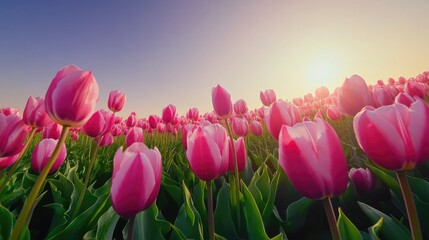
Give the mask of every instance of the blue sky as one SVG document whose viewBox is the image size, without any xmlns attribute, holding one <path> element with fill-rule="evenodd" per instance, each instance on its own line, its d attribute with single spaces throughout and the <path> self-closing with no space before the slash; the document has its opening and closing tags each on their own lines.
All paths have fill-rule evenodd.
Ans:
<svg viewBox="0 0 429 240">
<path fill-rule="evenodd" d="M 121 115 L 126 116 L 134 110 L 140 117 L 161 113 L 162 108 L 171 103 L 176 105 L 179 113 L 184 114 L 189 107 L 197 107 L 202 112 L 211 111 L 211 88 L 219 83 L 231 93 L 233 100 L 243 99 L 247 101 L 250 108 L 260 107 L 259 91 L 273 87 L 279 97 L 285 99 L 301 96 L 324 84 L 331 90 L 342 84 L 343 79 L 356 73 L 364 77 L 370 84 L 377 80 L 400 76 L 411 77 L 428 70 L 429 49 L 427 45 L 429 38 L 428 1 L 418 0 L 412 2 L 391 0 L 367 1 L 303 1 L 201 1 L 194 0 L 172 1 L 52 1 L 37 1 L 0 1 L 0 105 L 18 107 L 22 111 L 28 96 L 44 96 L 48 85 L 59 69 L 68 64 L 75 64 L 84 69 L 93 71 L 100 88 L 100 100 L 97 108 L 107 108 L 108 91 L 115 89 L 126 92 L 128 100 Z"/>
</svg>

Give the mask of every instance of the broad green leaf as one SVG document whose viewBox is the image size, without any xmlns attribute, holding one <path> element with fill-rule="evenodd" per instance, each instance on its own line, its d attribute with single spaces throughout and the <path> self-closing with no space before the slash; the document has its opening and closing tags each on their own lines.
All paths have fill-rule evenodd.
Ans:
<svg viewBox="0 0 429 240">
<path fill-rule="evenodd" d="M 266 203 L 262 213 L 262 217 L 266 228 L 274 229 L 273 228 L 279 229 L 280 223 L 279 219 L 274 215 L 274 207 L 275 209 L 274 202 L 276 197 L 278 184 L 280 175 L 277 171 L 274 175 L 273 179 L 272 179 L 269 187 L 270 189 L 270 193 L 269 197 L 266 201 Z"/>
<path fill-rule="evenodd" d="M 383 217 L 381 217 L 374 225 L 368 228 L 369 233 L 371 238 L 371 240 L 380 240 L 379 236 L 378 238 L 378 233 L 380 230 L 383 224 Z"/>
<path fill-rule="evenodd" d="M 214 214 L 215 232 L 227 239 L 239 239 L 238 235 L 236 231 L 235 226 L 233 219 L 231 215 L 232 213 L 230 205 L 230 189 L 229 184 L 224 181 L 223 180 L 223 184 L 217 195 L 217 205 Z"/>
<path fill-rule="evenodd" d="M 183 195 L 181 187 L 180 189 L 180 184 L 176 182 L 170 178 L 163 176 L 163 179 L 161 183 L 162 188 L 166 190 L 166 191 L 173 199 L 177 205 L 177 206 L 181 206 L 183 203 Z"/>
<path fill-rule="evenodd" d="M 309 199 L 305 197 L 302 197 L 302 198 L 295 202 L 289 205 L 286 212 L 287 218 L 283 225 L 283 229 L 284 229 L 286 233 L 291 232 L 293 232 L 299 229 L 304 225 L 306 217 L 309 211 L 311 205 L 313 204 L 314 200 Z"/>
<path fill-rule="evenodd" d="M 111 206 L 98 220 L 97 224 L 96 239 L 113 239 L 113 236 L 114 230 L 118 221 L 120 217 L 115 212 Z"/>
<path fill-rule="evenodd" d="M 337 222 L 337 226 L 339 230 L 342 239 L 353 240 L 362 240 L 361 234 L 354 224 L 350 221 L 340 208 L 339 209 L 339 216 Z"/>
<path fill-rule="evenodd" d="M 12 233 L 14 222 L 14 218 L 11 212 L 7 209 L 1 205 L 0 206 L 0 239 L 3 240 L 9 239 L 11 233 Z"/>
</svg>

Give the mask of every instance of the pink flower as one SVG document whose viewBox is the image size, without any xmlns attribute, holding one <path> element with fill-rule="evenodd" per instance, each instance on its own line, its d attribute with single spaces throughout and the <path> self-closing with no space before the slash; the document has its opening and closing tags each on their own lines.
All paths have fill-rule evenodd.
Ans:
<svg viewBox="0 0 429 240">
<path fill-rule="evenodd" d="M 156 116 L 154 115 L 150 115 L 148 119 L 149 124 L 150 128 L 154 129 L 157 128 L 158 120 Z"/>
<path fill-rule="evenodd" d="M 107 133 L 103 135 L 100 140 L 99 145 L 100 147 L 104 147 L 112 145 L 114 141 L 114 138 L 112 134 L 111 133 Z"/>
<path fill-rule="evenodd" d="M 246 102 L 242 99 L 239 99 L 239 100 L 235 102 L 233 108 L 234 106 L 234 112 L 238 115 L 242 115 L 246 113 L 247 113 L 248 110 Z"/>
<path fill-rule="evenodd" d="M 55 139 L 45 138 L 38 143 L 33 151 L 31 159 L 31 167 L 33 171 L 40 173 L 44 168 L 49 161 L 58 142 L 59 141 Z M 66 145 L 63 142 L 60 152 L 53 165 L 49 172 L 51 173 L 59 169 L 64 162 L 67 155 Z"/>
<path fill-rule="evenodd" d="M 250 125 L 250 127 L 251 131 L 254 136 L 261 136 L 263 132 L 262 126 L 261 126 L 260 122 L 259 122 L 255 120 L 253 120 Z"/>
<path fill-rule="evenodd" d="M 364 79 L 358 75 L 354 75 L 349 78 L 346 78 L 344 82 L 339 91 L 338 98 L 339 110 L 343 113 L 352 116 L 356 115 L 362 108 L 373 103 L 372 96 Z"/>
<path fill-rule="evenodd" d="M 194 121 L 198 121 L 199 117 L 199 113 L 198 109 L 194 107 L 195 108 L 190 108 L 187 113 L 186 115 L 188 119 Z"/>
<path fill-rule="evenodd" d="M 240 137 L 236 140 L 234 140 L 234 145 L 236 153 L 237 160 L 238 166 L 238 171 L 240 172 L 244 170 L 247 162 L 247 156 L 245 142 L 243 137 Z M 233 150 L 231 142 L 229 138 L 228 137 L 229 149 L 229 160 L 228 171 L 230 172 L 234 172 L 235 162 L 234 164 Z"/>
<path fill-rule="evenodd" d="M 356 137 L 361 148 L 368 156 L 373 161 L 384 168 L 397 171 L 402 170 L 410 170 L 429 159 L 429 126 L 429 108 L 422 100 L 416 100 L 409 108 L 405 105 L 396 103 L 388 106 L 384 106 L 374 110 L 366 109 L 357 114 L 353 124 Z"/>
<path fill-rule="evenodd" d="M 97 110 L 91 117 L 82 127 L 83 131 L 89 136 L 95 138 L 100 136 L 108 132 L 111 130 L 114 123 L 114 115 L 111 113 L 104 110 Z"/>
<path fill-rule="evenodd" d="M 16 154 L 12 156 L 4 157 L 0 157 L 0 169 L 4 169 L 9 167 L 10 166 L 15 163 L 15 162 L 18 158 L 19 157 L 19 153 L 17 154 Z"/>
<path fill-rule="evenodd" d="M 62 125 L 77 127 L 83 125 L 91 116 L 98 101 L 99 93 L 98 85 L 91 72 L 85 71 L 74 65 L 68 65 L 60 70 L 52 81 L 47 91 L 45 98 L 45 106 L 47 114 L 56 122 Z"/>
<path fill-rule="evenodd" d="M 108 102 L 108 108 L 113 112 L 117 112 L 121 111 L 126 101 L 126 97 L 125 93 L 121 92 L 117 90 L 112 90 L 109 95 Z"/>
<path fill-rule="evenodd" d="M 28 132 L 28 128 L 20 117 L 14 114 L 6 115 L 0 112 L 0 157 L 7 157 L 12 156 L 17 154 L 21 151 L 24 146 L 24 142 L 26 138 Z"/>
<path fill-rule="evenodd" d="M 248 134 L 249 128 L 247 120 L 245 119 L 234 117 L 236 118 L 232 118 L 232 128 L 234 132 L 237 136 L 243 137 L 247 135 Z"/>
<path fill-rule="evenodd" d="M 47 114 L 45 108 L 45 103 L 43 98 L 37 97 L 32 97 L 30 96 L 27 101 L 27 103 L 24 110 L 23 117 L 23 121 L 29 126 L 37 128 L 42 127 L 44 127 L 52 121 Z"/>
<path fill-rule="evenodd" d="M 317 88 L 315 92 L 315 95 L 320 99 L 321 99 L 325 98 L 329 96 L 329 92 L 328 88 L 327 88 L 324 86 Z"/>
<path fill-rule="evenodd" d="M 268 129 L 272 136 L 277 140 L 282 126 L 285 125 L 293 126 L 301 120 L 301 115 L 300 117 L 299 109 L 293 104 L 281 100 L 277 100 L 279 101 L 274 102 L 271 107 L 268 114 L 266 115 L 265 120 Z"/>
<path fill-rule="evenodd" d="M 170 104 L 162 110 L 162 121 L 163 119 L 164 123 L 168 123 L 172 122 L 176 114 L 176 107 L 174 105 Z"/>
<path fill-rule="evenodd" d="M 273 89 L 268 89 L 264 91 L 260 91 L 260 99 L 263 104 L 264 105 L 268 107 L 273 103 L 276 101 L 276 95 Z"/>
<path fill-rule="evenodd" d="M 161 183 L 162 171 L 162 159 L 159 151 L 155 146 L 155 149 L 149 149 L 144 143 L 134 143 L 123 152 L 121 147 L 117 151 L 114 157 L 114 162 L 111 189 L 111 195 L 112 205 L 115 211 L 120 215 L 126 217 L 132 216 L 150 207 L 158 195 Z"/>
<path fill-rule="evenodd" d="M 53 122 L 49 124 L 45 127 L 43 134 L 43 138 L 48 138 L 59 139 L 60 136 L 63 128 L 62 126 L 54 122 Z"/>
<path fill-rule="evenodd" d="M 342 116 L 336 105 L 329 105 L 329 106 L 326 111 L 326 113 L 327 117 L 333 121 L 335 121 L 339 120 Z"/>
<path fill-rule="evenodd" d="M 134 112 L 132 112 L 129 116 L 126 121 L 126 125 L 129 127 L 133 127 L 137 124 L 137 120 L 136 113 Z"/>
<path fill-rule="evenodd" d="M 360 168 L 351 168 L 348 174 L 350 178 L 354 184 L 356 188 L 357 192 L 361 194 L 369 192 L 373 187 L 374 185 L 374 178 L 372 174 L 368 169 Z"/>
<path fill-rule="evenodd" d="M 138 127 L 131 127 L 126 135 L 125 139 L 127 147 L 128 147 L 134 143 L 137 142 L 144 142 L 144 136 L 143 129 Z"/>
<path fill-rule="evenodd" d="M 223 88 L 218 84 L 216 87 L 212 88 L 212 100 L 213 108 L 216 114 L 222 119 L 224 119 L 230 117 L 232 113 L 232 103 L 230 94 Z"/>
<path fill-rule="evenodd" d="M 341 195 L 347 187 L 347 162 L 339 139 L 334 129 L 322 119 L 316 119 L 316 122 L 308 122 L 299 123 L 292 127 L 286 125 L 282 127 L 279 138 L 279 163 L 297 190 L 306 197 L 313 199 L 322 199 L 328 197 L 333 197 Z"/>
<path fill-rule="evenodd" d="M 419 82 L 413 81 L 407 81 L 407 82 L 405 85 L 405 89 L 404 89 L 406 93 L 413 97 L 417 96 L 418 97 L 422 99 L 423 99 L 425 95 L 425 91 L 424 89 Z"/>
<path fill-rule="evenodd" d="M 186 155 L 189 161 L 191 169 L 198 178 L 207 181 L 215 179 L 223 175 L 226 171 L 228 167 L 229 155 L 229 148 L 226 130 L 220 124 L 211 124 L 197 127 L 193 132 L 188 134 Z"/>
</svg>

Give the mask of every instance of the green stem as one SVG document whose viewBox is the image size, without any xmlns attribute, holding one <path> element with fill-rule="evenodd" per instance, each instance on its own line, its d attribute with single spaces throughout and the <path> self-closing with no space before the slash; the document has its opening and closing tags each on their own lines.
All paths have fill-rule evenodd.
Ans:
<svg viewBox="0 0 429 240">
<path fill-rule="evenodd" d="M 396 173 L 400 185 L 404 200 L 407 212 L 410 227 L 413 240 L 421 240 L 423 239 L 420 227 L 419 220 L 416 209 L 412 192 L 405 171 L 397 171 Z"/>
<path fill-rule="evenodd" d="M 325 211 L 328 221 L 333 240 L 341 240 L 341 237 L 337 226 L 337 222 L 336 217 L 333 210 L 332 204 L 330 198 L 326 198 L 322 200 Z"/>
<path fill-rule="evenodd" d="M 208 214 L 208 220 L 209 234 L 209 238 L 210 240 L 214 240 L 215 238 L 214 216 L 213 211 L 213 205 L 212 186 L 212 182 L 210 179 L 208 182 L 207 180 L 207 185 L 208 195 L 207 199 L 208 209 L 207 208 Z"/>
<path fill-rule="evenodd" d="M 94 149 L 92 153 L 91 159 L 90 159 L 84 182 L 83 191 L 79 196 L 79 198 L 76 207 L 72 216 L 72 218 L 75 218 L 76 217 L 78 213 L 84 198 L 89 182 L 91 173 L 94 163 L 95 163 L 97 154 L 100 147 L 99 146 L 98 142 L 95 139 L 95 145 Z"/>
<path fill-rule="evenodd" d="M 128 227 L 128 234 L 127 239 L 129 240 L 133 240 L 133 232 L 135 220 L 135 215 L 134 215 L 129 218 Z"/>
<path fill-rule="evenodd" d="M 0 194 L 9 180 L 13 175 L 18 167 L 20 162 L 23 158 L 28 148 L 34 137 L 36 132 L 36 128 L 33 127 L 32 130 L 31 130 L 27 141 L 23 148 L 23 149 L 15 162 L 12 166 L 11 170 L 9 171 L 7 175 L 3 181 L 0 186 Z"/>
<path fill-rule="evenodd" d="M 56 148 L 54 150 L 50 159 L 39 175 L 27 199 L 26 200 L 17 220 L 10 239 L 15 240 L 19 239 L 20 236 L 23 229 L 25 229 L 30 221 L 30 219 L 28 219 L 33 208 L 34 203 L 36 200 L 40 192 L 45 180 L 57 158 L 69 132 L 69 126 L 63 126 L 62 132 L 57 144 Z"/>
</svg>

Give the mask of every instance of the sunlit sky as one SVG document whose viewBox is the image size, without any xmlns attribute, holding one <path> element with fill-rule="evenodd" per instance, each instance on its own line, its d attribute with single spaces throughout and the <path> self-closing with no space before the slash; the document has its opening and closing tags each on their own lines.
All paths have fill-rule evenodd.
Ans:
<svg viewBox="0 0 429 240">
<path fill-rule="evenodd" d="M 162 108 L 171 103 L 176 105 L 179 114 L 183 114 L 191 107 L 197 107 L 202 112 L 212 111 L 211 90 L 218 82 L 231 93 L 233 101 L 244 98 L 251 109 L 262 106 L 258 95 L 261 90 L 273 88 L 279 98 L 290 99 L 304 95 L 323 85 L 332 90 L 353 74 L 360 74 L 369 84 L 381 79 L 415 76 L 429 69 L 429 0 L 404 1 L 400 0 L 336 1 L 290 1 L 286 0 L 258 1 L 241 0 L 231 1 L 220 0 L 212 1 L 185 0 L 177 1 L 119 1 L 115 0 L 67 1 L 35 1 L 0 1 L 0 107 L 11 106 L 23 110 L 28 96 L 44 96 L 49 84 L 59 69 L 68 64 L 75 64 L 84 69 L 92 71 L 100 87 L 100 97 L 98 108 L 107 108 L 107 100 L 110 90 L 116 89 L 126 93 L 127 101 L 121 115 L 126 116 L 134 110 L 139 118 L 161 113 Z"/>
</svg>

